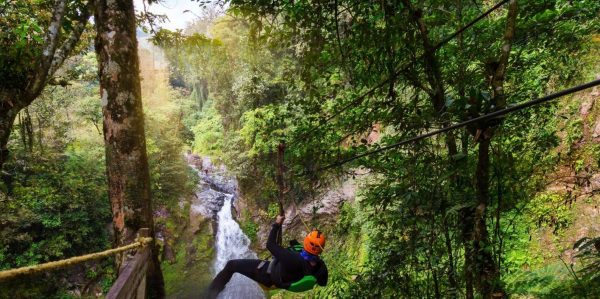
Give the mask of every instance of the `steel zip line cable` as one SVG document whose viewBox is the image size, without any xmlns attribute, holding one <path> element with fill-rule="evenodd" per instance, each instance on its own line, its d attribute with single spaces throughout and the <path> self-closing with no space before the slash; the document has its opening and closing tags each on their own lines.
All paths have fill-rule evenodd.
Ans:
<svg viewBox="0 0 600 299">
<path fill-rule="evenodd" d="M 333 119 L 340 115 L 348 109 L 361 103 L 365 98 L 384 86 L 391 80 L 407 69 L 410 65 L 405 65 L 401 67 L 398 67 L 396 71 L 394 71 L 393 75 L 389 76 L 385 79 L 340 109 L 330 116 L 320 121 L 320 123 L 315 127 L 293 139 L 289 144 L 293 144 L 300 139 L 311 136 L 311 134 Z M 485 12 L 442 40 L 433 47 L 434 51 L 436 51 L 440 48 L 487 16 L 511 0 L 503 0 L 492 7 Z M 419 60 L 423 58 L 423 54 L 418 57 L 414 60 Z"/>
<path fill-rule="evenodd" d="M 600 79 L 598 79 L 587 83 L 573 87 L 533 100 L 522 103 L 509 107 L 487 114 L 464 121 L 444 128 L 420 135 L 371 151 L 366 152 L 352 157 L 346 158 L 317 169 L 315 172 L 319 172 L 339 166 L 363 157 L 375 154 L 410 143 L 462 127 L 474 123 L 505 115 L 509 113 L 525 109 L 535 105 L 542 104 L 561 97 L 567 95 L 593 87 L 600 85 Z"/>
</svg>

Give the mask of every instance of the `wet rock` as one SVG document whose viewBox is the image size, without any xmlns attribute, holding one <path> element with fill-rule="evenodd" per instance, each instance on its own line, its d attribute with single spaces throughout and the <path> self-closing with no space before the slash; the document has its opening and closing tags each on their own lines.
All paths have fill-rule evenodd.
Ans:
<svg viewBox="0 0 600 299">
<path fill-rule="evenodd" d="M 232 195 L 237 193 L 237 183 L 234 178 L 227 177 L 216 174 L 211 175 L 210 172 L 208 175 L 201 173 L 200 175 L 203 181 L 208 185 L 207 187 L 219 192 Z"/>
<path fill-rule="evenodd" d="M 600 173 L 598 173 L 594 175 L 589 179 L 591 191 L 600 191 Z"/>
<path fill-rule="evenodd" d="M 199 234 L 206 233 L 206 221 L 210 221 L 209 227 L 214 238 L 210 238 L 205 251 L 214 252 L 210 249 L 214 248 L 216 253 L 216 259 L 214 263 L 214 270 L 218 271 L 224 267 L 227 260 L 239 258 L 256 258 L 256 254 L 249 249 L 250 240 L 244 234 L 232 214 L 237 214 L 232 205 L 238 196 L 238 185 L 235 177 L 228 175 L 226 168 L 222 165 L 216 167 L 209 158 L 188 154 L 186 157 L 189 165 L 195 169 L 200 179 L 195 197 L 190 202 L 189 224 L 194 236 L 203 237 Z M 252 281 L 240 275 L 234 275 L 228 286 L 218 298 L 264 298 L 262 290 Z M 186 262 L 187 267 L 197 264 L 202 257 L 205 244 L 201 247 L 193 242 L 186 247 Z"/>
<path fill-rule="evenodd" d="M 294 238 L 301 240 L 306 232 L 306 228 L 303 223 L 303 220 L 308 225 L 313 222 L 321 224 L 332 223 L 336 221 L 336 216 L 340 211 L 340 209 L 344 202 L 351 202 L 355 200 L 356 184 L 353 180 L 347 180 L 317 196 L 312 201 L 308 200 L 300 202 L 296 205 L 292 203 L 287 207 L 285 212 L 286 218 L 283 225 L 285 233 Z M 261 225 L 257 233 L 257 244 L 265 244 L 270 230 L 271 220 Z"/>
<path fill-rule="evenodd" d="M 192 211 L 205 216 L 210 217 L 214 216 L 220 210 L 223 205 L 226 195 L 223 193 L 216 191 L 212 189 L 207 189 L 196 193 L 196 200 L 192 201 L 191 209 Z"/>
<path fill-rule="evenodd" d="M 595 100 L 590 98 L 583 102 L 580 109 L 580 115 L 584 117 L 588 115 L 592 109 L 594 105 Z"/>
<path fill-rule="evenodd" d="M 342 204 L 346 201 L 352 201 L 354 200 L 356 188 L 353 182 L 349 180 L 342 183 L 342 184 L 327 191 L 313 201 L 305 203 L 301 203 L 297 206 L 293 204 L 286 212 L 286 220 L 283 224 L 292 227 L 301 224 L 301 219 L 310 219 L 314 217 L 324 218 L 322 220 L 334 219 L 333 215 L 337 215 Z"/>
<path fill-rule="evenodd" d="M 204 169 L 201 167 L 203 166 L 202 161 L 202 160 L 199 156 L 195 155 L 186 155 L 186 160 L 189 165 L 191 165 L 195 168 L 200 170 Z"/>
<path fill-rule="evenodd" d="M 239 213 L 234 204 L 231 209 L 232 209 L 232 216 L 235 221 L 238 221 L 239 215 Z"/>
<path fill-rule="evenodd" d="M 597 120 L 596 122 L 592 133 L 592 137 L 595 139 L 600 139 L 600 120 Z"/>
<path fill-rule="evenodd" d="M 214 218 L 223 205 L 226 198 L 230 196 L 237 197 L 238 188 L 236 177 L 228 176 L 224 166 L 215 167 L 210 159 L 206 157 L 202 158 L 196 155 L 186 155 L 187 159 L 190 164 L 197 172 L 200 178 L 200 182 L 196 197 L 191 204 L 191 208 L 193 212 L 210 218 Z"/>
</svg>

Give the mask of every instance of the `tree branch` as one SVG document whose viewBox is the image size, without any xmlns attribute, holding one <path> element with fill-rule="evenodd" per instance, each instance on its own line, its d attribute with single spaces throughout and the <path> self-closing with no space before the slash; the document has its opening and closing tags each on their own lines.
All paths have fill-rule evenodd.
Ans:
<svg viewBox="0 0 600 299">
<path fill-rule="evenodd" d="M 338 0 L 335 0 L 334 7 L 335 5 L 335 14 L 334 14 L 337 42 L 339 50 L 342 59 L 342 63 L 343 67 L 347 70 L 348 76 L 350 80 L 350 85 L 354 82 L 352 70 L 348 64 L 348 59 L 344 50 L 342 46 L 341 39 L 341 37 L 339 27 L 339 15 L 340 13 L 338 7 Z"/>
<path fill-rule="evenodd" d="M 433 97 L 434 93 L 432 89 L 422 83 L 418 78 L 413 72 L 412 70 L 406 70 L 401 73 L 411 84 L 425 92 L 430 96 Z"/>
<path fill-rule="evenodd" d="M 40 64 L 32 82 L 28 87 L 27 94 L 29 95 L 22 99 L 26 102 L 33 100 L 41 90 L 45 84 L 44 84 L 48 76 L 48 71 L 51 65 L 58 43 L 61 33 L 61 24 L 66 11 L 66 0 L 56 0 L 54 5 L 52 18 L 45 37 Z"/>
<path fill-rule="evenodd" d="M 48 72 L 48 77 L 54 76 L 53 75 L 62 64 L 72 51 L 73 49 L 79 41 L 81 36 L 84 31 L 90 17 L 93 4 L 94 0 L 89 0 L 83 9 L 83 10 L 77 19 L 78 23 L 73 27 L 71 34 L 68 39 L 64 41 L 60 48 L 56 52 L 54 56 L 52 61 L 51 66 Z"/>
<path fill-rule="evenodd" d="M 500 54 L 497 67 L 496 68 L 493 75 L 491 84 L 493 89 L 493 99 L 496 109 L 503 109 L 506 105 L 506 101 L 503 86 L 504 84 L 506 71 L 514 37 L 515 36 L 517 15 L 518 11 L 517 0 L 511 0 L 509 4 L 506 26 L 503 38 L 503 43 Z"/>
<path fill-rule="evenodd" d="M 431 87 L 433 104 L 437 114 L 440 115 L 444 112 L 445 107 L 443 82 L 441 72 L 435 54 L 436 49 L 431 42 L 428 35 L 428 29 L 423 19 L 421 10 L 414 7 L 410 0 L 402 0 L 403 4 L 407 7 L 412 18 L 418 28 L 421 37 L 424 50 L 423 59 L 424 59 L 425 71 L 427 78 Z"/>
</svg>

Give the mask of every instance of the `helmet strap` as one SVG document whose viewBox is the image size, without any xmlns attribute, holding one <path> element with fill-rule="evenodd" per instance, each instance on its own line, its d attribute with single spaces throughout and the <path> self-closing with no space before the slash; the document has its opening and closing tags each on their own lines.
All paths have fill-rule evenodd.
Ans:
<svg viewBox="0 0 600 299">
<path fill-rule="evenodd" d="M 315 262 L 319 259 L 318 256 L 312 254 L 303 249 L 302 250 L 300 253 L 304 260 L 311 262 Z"/>
</svg>

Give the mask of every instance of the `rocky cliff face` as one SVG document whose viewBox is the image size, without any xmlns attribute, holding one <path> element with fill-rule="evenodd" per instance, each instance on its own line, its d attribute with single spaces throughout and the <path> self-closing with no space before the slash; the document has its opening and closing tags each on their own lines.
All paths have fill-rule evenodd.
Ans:
<svg viewBox="0 0 600 299">
<path fill-rule="evenodd" d="M 552 173 L 547 174 L 549 183 L 543 192 L 560 196 L 563 200 L 562 205 L 567 207 L 571 212 L 570 222 L 564 233 L 557 238 L 552 229 L 539 229 L 535 234 L 540 241 L 540 247 L 547 252 L 558 252 L 565 261 L 572 265 L 576 263 L 577 251 L 570 246 L 583 237 L 594 237 L 600 235 L 600 203 L 598 195 L 600 191 L 600 88 L 596 87 L 590 91 L 586 91 L 571 100 L 572 105 L 579 103 L 577 114 L 572 115 L 572 120 L 566 120 L 565 127 L 569 125 L 568 121 L 571 121 L 571 130 L 582 133 L 574 134 L 577 138 L 572 139 L 573 144 L 568 143 L 571 139 L 567 137 L 568 133 L 566 128 L 562 129 L 558 134 L 563 142 L 556 150 L 563 158 Z M 563 244 L 570 244 L 566 249 Z M 595 77 L 600 79 L 600 73 Z"/>
<path fill-rule="evenodd" d="M 301 241 L 307 231 L 305 224 L 309 229 L 316 228 L 311 226 L 314 223 L 318 224 L 319 228 L 326 227 L 335 224 L 342 205 L 346 202 L 354 202 L 356 195 L 356 182 L 353 180 L 345 180 L 331 186 L 316 196 L 311 200 L 305 199 L 296 204 L 289 200 L 285 210 L 286 219 L 283 226 L 285 235 L 284 239 L 289 238 L 294 238 Z M 256 240 L 254 245 L 256 249 L 263 250 L 266 242 L 272 221 L 264 212 L 255 214 L 252 220 L 260 224 Z M 237 204 L 236 208 L 241 211 L 243 209 L 252 209 L 251 204 L 242 197 Z M 300 200 L 296 198 L 296 203 Z"/>
<path fill-rule="evenodd" d="M 215 219 L 218 212 L 221 208 L 227 196 L 234 196 L 233 201 L 235 202 L 238 196 L 238 187 L 237 180 L 233 177 L 229 176 L 224 166 L 215 166 L 212 162 L 210 158 L 190 154 L 186 156 L 188 164 L 196 170 L 200 179 L 195 198 L 192 202 L 191 210 L 194 214 Z"/>
</svg>

